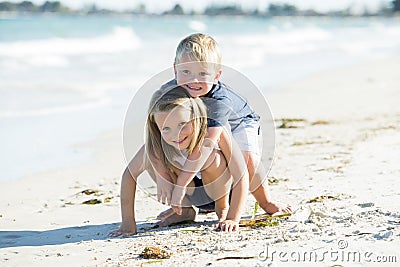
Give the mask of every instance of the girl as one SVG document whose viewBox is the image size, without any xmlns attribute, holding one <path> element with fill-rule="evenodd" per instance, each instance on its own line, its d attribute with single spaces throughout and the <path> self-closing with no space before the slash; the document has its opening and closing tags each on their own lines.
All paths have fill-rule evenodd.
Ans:
<svg viewBox="0 0 400 267">
<path fill-rule="evenodd" d="M 237 230 L 240 217 L 242 205 L 229 207 L 229 191 L 231 187 L 231 178 L 225 158 L 220 151 L 212 146 L 201 146 L 205 141 L 207 130 L 207 119 L 206 108 L 200 98 L 191 98 L 184 88 L 177 87 L 168 91 L 160 89 L 154 93 L 149 108 L 146 129 L 146 144 L 136 154 L 126 169 L 122 177 L 121 188 L 121 204 L 122 222 L 120 228 L 110 233 L 110 236 L 131 235 L 136 233 L 136 227 L 134 207 L 136 184 L 136 180 L 141 173 L 146 170 L 157 184 L 158 187 L 170 186 L 171 190 L 183 190 L 185 195 L 181 215 L 174 213 L 159 224 L 163 226 L 176 222 L 195 219 L 196 213 L 191 204 L 204 208 L 214 205 L 219 221 L 217 228 L 227 231 Z M 205 162 L 199 174 L 201 179 L 196 176 L 190 183 L 188 187 L 179 187 L 175 185 L 177 177 L 181 171 L 188 155 L 201 147 L 211 148 L 213 152 Z M 237 200 L 232 203 L 243 203 L 243 200 Z M 160 173 L 155 170 L 167 170 Z M 194 167 L 197 162 L 193 162 Z"/>
</svg>

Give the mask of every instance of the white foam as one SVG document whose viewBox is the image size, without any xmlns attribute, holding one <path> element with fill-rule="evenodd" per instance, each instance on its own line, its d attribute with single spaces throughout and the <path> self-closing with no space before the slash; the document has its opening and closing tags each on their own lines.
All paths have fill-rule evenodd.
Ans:
<svg viewBox="0 0 400 267">
<path fill-rule="evenodd" d="M 202 32 L 204 32 L 207 28 L 206 24 L 200 21 L 195 20 L 191 20 L 193 21 L 190 21 L 188 27 L 189 25 L 189 28 L 195 31 Z"/>
<path fill-rule="evenodd" d="M 391 26 L 387 27 L 381 24 L 374 24 L 372 28 L 366 29 L 350 29 L 346 30 L 350 39 L 344 40 L 338 44 L 338 48 L 348 53 L 355 54 L 370 55 L 376 50 L 384 51 L 393 48 L 400 46 L 400 27 Z"/>
<path fill-rule="evenodd" d="M 0 111 L 0 118 L 7 118 L 28 117 L 41 116 L 48 115 L 66 113 L 102 107 L 111 103 L 110 99 L 106 98 L 100 98 L 96 100 L 77 105 L 70 105 L 58 107 L 41 108 L 26 110 L 4 111 Z"/>
<path fill-rule="evenodd" d="M 139 38 L 134 32 L 132 28 L 126 27 L 114 27 L 112 34 L 91 38 L 54 38 L 38 40 L 21 41 L 13 42 L 0 43 L 0 56 L 8 57 L 21 58 L 30 57 L 31 62 L 34 64 L 51 64 L 62 65 L 67 62 L 61 56 L 79 55 L 83 54 L 104 53 L 113 53 L 137 49 L 142 44 Z M 39 57 L 46 59 L 38 62 Z"/>
<path fill-rule="evenodd" d="M 318 28 L 308 28 L 285 31 L 279 31 L 275 28 L 271 28 L 269 32 L 265 34 L 260 34 L 249 36 L 243 36 L 235 38 L 234 42 L 241 46 L 257 47 L 262 48 L 265 52 L 273 54 L 279 53 L 280 54 L 292 54 L 296 53 L 307 52 L 315 48 L 314 42 L 325 42 L 333 39 L 332 33 Z"/>
</svg>

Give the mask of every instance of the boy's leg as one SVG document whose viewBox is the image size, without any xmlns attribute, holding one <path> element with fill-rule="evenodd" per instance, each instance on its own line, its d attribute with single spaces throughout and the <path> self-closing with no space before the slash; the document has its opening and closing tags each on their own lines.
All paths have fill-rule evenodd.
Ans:
<svg viewBox="0 0 400 267">
<path fill-rule="evenodd" d="M 260 165 L 260 157 L 256 154 L 252 152 L 248 151 L 242 151 L 246 162 L 249 174 L 250 180 L 249 190 L 253 195 L 259 204 L 262 209 L 267 213 L 272 214 L 280 211 L 285 212 L 291 212 L 291 207 L 287 205 L 283 205 L 273 201 L 270 195 L 268 182 L 267 177 L 267 173 L 265 169 L 261 163 Z"/>
<path fill-rule="evenodd" d="M 231 186 L 232 181 L 230 173 L 227 167 L 227 163 L 224 156 L 220 151 L 216 151 L 215 156 L 213 162 L 209 164 L 207 168 L 202 171 L 202 177 L 204 188 L 206 192 L 215 202 L 215 210 L 220 221 L 221 220 L 225 220 L 229 209 L 229 194 Z"/>
</svg>

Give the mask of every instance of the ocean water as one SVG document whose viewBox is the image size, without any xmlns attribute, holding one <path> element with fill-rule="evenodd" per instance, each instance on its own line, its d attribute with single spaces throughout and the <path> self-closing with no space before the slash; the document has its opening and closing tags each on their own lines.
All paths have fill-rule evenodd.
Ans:
<svg viewBox="0 0 400 267">
<path fill-rule="evenodd" d="M 123 127 L 126 110 L 136 91 L 151 77 L 172 66 L 176 46 L 183 37 L 194 32 L 204 32 L 210 34 L 219 42 L 223 56 L 223 64 L 239 71 L 251 79 L 265 95 L 279 90 L 286 83 L 304 78 L 320 71 L 378 58 L 383 58 L 400 54 L 400 20 L 388 18 L 277 18 L 271 19 L 215 17 L 142 17 L 120 16 L 68 16 L 64 15 L 22 16 L 0 15 L 0 181 L 14 180 L 34 173 L 78 164 L 91 159 L 94 152 L 76 145 L 95 138 L 106 131 Z"/>
</svg>

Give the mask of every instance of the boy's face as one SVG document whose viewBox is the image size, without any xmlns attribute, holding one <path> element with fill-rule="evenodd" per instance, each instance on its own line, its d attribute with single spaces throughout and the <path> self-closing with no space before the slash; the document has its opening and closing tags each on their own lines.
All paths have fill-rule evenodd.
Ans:
<svg viewBox="0 0 400 267">
<path fill-rule="evenodd" d="M 175 76 L 177 81 L 177 84 L 185 88 L 192 97 L 197 97 L 206 95 L 212 88 L 214 84 L 216 84 L 221 74 L 221 70 L 217 71 L 214 63 L 186 61 L 184 57 L 179 63 L 174 65 Z"/>
</svg>

